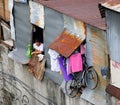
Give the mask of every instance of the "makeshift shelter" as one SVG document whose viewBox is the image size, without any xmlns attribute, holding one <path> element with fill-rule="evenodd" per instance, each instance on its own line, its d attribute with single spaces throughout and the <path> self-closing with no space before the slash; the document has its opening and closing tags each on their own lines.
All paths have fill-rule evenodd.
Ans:
<svg viewBox="0 0 120 105">
<path fill-rule="evenodd" d="M 86 54 L 87 62 L 89 66 L 93 65 L 95 69 L 99 76 L 99 87 L 94 91 L 88 89 L 84 90 L 84 91 L 81 97 L 92 103 L 98 105 L 96 104 L 101 103 L 103 105 L 105 105 L 105 101 L 106 95 L 104 94 L 106 85 L 106 80 L 102 77 L 101 70 L 102 67 L 107 67 L 108 65 L 108 55 L 106 45 L 106 33 L 105 20 L 101 19 L 98 7 L 98 1 L 94 0 L 84 0 L 86 1 L 79 0 L 73 1 L 75 0 L 61 0 L 63 1 L 53 0 L 48 1 L 42 0 L 37 0 L 26 2 L 23 3 L 21 0 L 15 0 L 14 3 L 13 9 L 14 19 L 15 36 L 13 36 L 13 38 L 15 42 L 14 49 L 9 53 L 9 57 L 22 64 L 27 64 L 29 60 L 26 55 L 27 49 L 28 44 L 32 43 L 33 44 L 35 40 L 33 35 L 35 35 L 42 39 L 42 41 L 44 45 L 44 50 L 47 62 L 45 76 L 49 78 L 51 80 L 56 83 L 61 84 L 63 78 L 59 73 L 53 72 L 50 70 L 51 64 L 50 57 L 48 53 L 49 48 L 53 48 L 52 45 L 57 45 L 57 47 L 54 47 L 57 52 L 65 56 L 66 57 L 70 56 L 75 50 L 78 47 L 80 47 L 80 45 L 85 39 L 86 41 Z M 63 43 L 64 41 L 66 46 L 58 40 L 57 42 L 54 42 L 57 37 L 60 37 L 60 35 L 63 35 L 66 41 L 62 40 Z M 64 51 L 56 50 L 60 45 L 60 48 L 65 48 Z M 13 29 L 13 25 L 11 25 L 11 29 Z M 73 40 L 70 36 L 74 37 Z M 78 42 L 76 43 L 71 43 L 73 42 Z M 71 40 L 66 40 L 69 39 Z"/>
</svg>

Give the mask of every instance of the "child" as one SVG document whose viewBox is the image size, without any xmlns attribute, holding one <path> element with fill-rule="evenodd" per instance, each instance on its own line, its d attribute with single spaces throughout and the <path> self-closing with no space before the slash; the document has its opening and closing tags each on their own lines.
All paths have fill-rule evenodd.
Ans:
<svg viewBox="0 0 120 105">
<path fill-rule="evenodd" d="M 39 62 L 40 61 L 42 60 L 44 55 L 43 54 L 43 43 L 42 43 L 38 40 L 37 39 L 33 45 L 33 48 L 36 50 L 31 53 L 33 56 L 33 54 L 37 54 L 39 58 Z"/>
</svg>

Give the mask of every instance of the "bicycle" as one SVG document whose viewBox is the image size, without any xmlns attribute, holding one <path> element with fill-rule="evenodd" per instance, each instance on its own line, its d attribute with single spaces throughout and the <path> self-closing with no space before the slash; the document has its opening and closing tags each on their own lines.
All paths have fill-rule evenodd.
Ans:
<svg viewBox="0 0 120 105">
<path fill-rule="evenodd" d="M 73 79 L 69 81 L 66 81 L 65 86 L 66 94 L 71 97 L 73 98 L 74 97 L 78 95 L 78 96 L 82 94 L 82 88 L 84 88 L 88 87 L 90 89 L 95 89 L 97 87 L 98 83 L 98 75 L 93 66 L 88 67 L 87 63 L 85 62 L 84 61 L 83 66 L 84 70 L 81 72 L 79 72 L 73 73 Z M 81 76 L 81 80 L 80 78 Z"/>
</svg>

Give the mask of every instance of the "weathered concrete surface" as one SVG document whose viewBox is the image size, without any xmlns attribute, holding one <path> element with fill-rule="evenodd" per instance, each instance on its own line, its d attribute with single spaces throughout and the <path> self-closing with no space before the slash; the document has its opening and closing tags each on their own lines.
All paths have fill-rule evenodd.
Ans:
<svg viewBox="0 0 120 105">
<path fill-rule="evenodd" d="M 2 61 L 2 66 L 1 71 L 5 72 L 7 74 L 2 74 L 2 75 L 4 78 L 4 83 L 3 81 L 4 88 L 9 94 L 13 96 L 13 99 L 10 100 L 9 105 L 45 105 L 93 105 L 88 102 L 84 100 L 79 97 L 80 98 L 70 98 L 64 94 L 61 90 L 59 85 L 50 80 L 48 79 L 50 78 L 45 77 L 43 81 L 36 80 L 33 76 L 33 75 L 28 72 L 28 67 L 27 65 L 23 65 L 7 57 L 9 52 L 7 48 L 2 45 L 1 47 L 0 45 L 0 50 Z M 6 105 L 8 104 L 4 104 L 2 105 Z M 4 96 L 6 95 L 1 95 Z"/>
</svg>

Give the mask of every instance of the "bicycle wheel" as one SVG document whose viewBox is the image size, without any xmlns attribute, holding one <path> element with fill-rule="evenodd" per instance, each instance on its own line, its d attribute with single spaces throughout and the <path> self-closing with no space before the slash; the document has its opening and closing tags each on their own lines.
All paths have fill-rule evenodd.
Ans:
<svg viewBox="0 0 120 105">
<path fill-rule="evenodd" d="M 74 80 L 67 81 L 65 84 L 65 90 L 67 95 L 73 98 L 74 97 L 76 96 L 78 92 L 77 81 L 73 79 Z"/>
<path fill-rule="evenodd" d="M 98 83 L 98 75 L 94 68 L 92 68 L 94 67 L 90 68 L 86 71 L 85 76 L 85 82 L 86 86 L 90 89 L 95 89 L 97 87 Z"/>
</svg>

